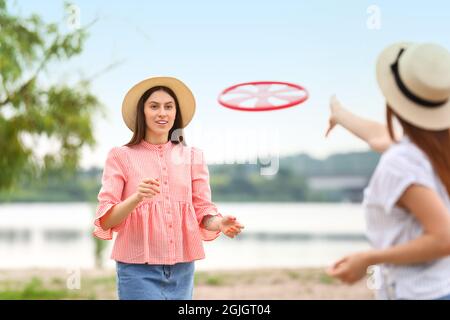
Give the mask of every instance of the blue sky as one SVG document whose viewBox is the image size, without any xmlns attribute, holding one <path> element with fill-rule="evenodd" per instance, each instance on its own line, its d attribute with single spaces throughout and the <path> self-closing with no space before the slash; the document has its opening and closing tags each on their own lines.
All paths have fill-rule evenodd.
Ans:
<svg viewBox="0 0 450 320">
<path fill-rule="evenodd" d="M 110 147 L 125 144 L 132 135 L 123 123 L 120 110 L 123 96 L 132 85 L 145 78 L 156 75 L 166 75 L 178 77 L 190 86 L 197 99 L 197 113 L 186 131 L 188 142 L 203 149 L 211 162 L 219 163 L 231 154 L 250 149 L 251 137 L 261 140 L 256 144 L 265 144 L 266 138 L 272 141 L 265 146 L 270 150 L 277 150 L 281 155 L 303 152 L 319 157 L 324 157 L 331 153 L 366 149 L 366 146 L 341 129 L 336 130 L 328 140 L 323 137 L 328 121 L 328 99 L 334 92 L 348 108 L 361 115 L 384 121 L 383 99 L 376 84 L 374 68 L 377 55 L 385 46 L 397 41 L 438 42 L 450 49 L 450 4 L 445 1 L 284 1 L 139 1 L 135 0 L 121 1 L 72 1 L 80 10 L 81 25 L 85 25 L 97 17 L 99 21 L 92 27 L 83 54 L 68 63 L 53 66 L 47 81 L 74 80 L 79 74 L 92 75 L 114 62 L 121 61 L 120 65 L 111 71 L 95 79 L 91 88 L 107 108 L 107 119 L 98 119 L 95 130 L 98 144 L 95 150 L 84 150 L 83 166 L 102 165 Z M 301 106 L 278 111 L 254 113 L 233 111 L 220 106 L 217 102 L 219 92 L 232 84 L 259 80 L 289 81 L 305 86 L 311 97 Z M 21 1 L 11 1 L 11 9 L 22 14 L 37 13 L 49 22 L 61 22 L 63 27 L 66 16 L 63 1 Z M 369 29 L 366 24 L 370 16 L 366 9 L 373 4 L 381 10 L 380 30 Z"/>
</svg>

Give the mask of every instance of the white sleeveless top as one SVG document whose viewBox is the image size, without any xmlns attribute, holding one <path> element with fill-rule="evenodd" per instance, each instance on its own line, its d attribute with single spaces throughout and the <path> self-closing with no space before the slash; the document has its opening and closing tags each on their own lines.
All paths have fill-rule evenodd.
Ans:
<svg viewBox="0 0 450 320">
<path fill-rule="evenodd" d="M 439 178 L 435 173 L 429 160 L 425 153 L 414 144 L 408 137 L 404 137 L 400 142 L 390 147 L 382 156 L 368 186 L 364 191 L 364 199 L 363 204 L 366 221 L 366 234 L 373 247 L 380 249 L 408 242 L 418 237 L 423 233 L 421 225 L 415 217 L 406 210 L 395 205 L 408 186 L 415 184 L 419 184 L 434 190 L 442 200 L 450 213 L 450 201 L 448 193 Z M 374 278 L 377 298 L 382 299 L 434 299 L 450 294 L 450 256 L 425 263 L 405 265 L 382 264 L 375 268 Z"/>
</svg>

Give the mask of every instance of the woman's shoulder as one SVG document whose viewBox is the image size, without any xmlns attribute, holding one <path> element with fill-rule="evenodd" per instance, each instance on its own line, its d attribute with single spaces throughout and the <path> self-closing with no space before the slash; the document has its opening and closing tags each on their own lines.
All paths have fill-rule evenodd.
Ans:
<svg viewBox="0 0 450 320">
<path fill-rule="evenodd" d="M 194 146 L 189 145 L 185 145 L 181 143 L 177 143 L 179 144 L 173 144 L 174 148 L 178 148 L 184 152 L 190 152 L 190 153 L 198 155 L 199 154 L 203 154 L 203 150 L 201 148 Z"/>
<path fill-rule="evenodd" d="M 430 187 L 434 187 L 434 175 L 432 166 L 425 154 L 412 142 L 407 138 L 403 138 L 400 142 L 393 145 L 382 155 L 369 184 L 370 189 L 376 190 L 376 193 L 394 193 L 397 188 L 401 189 L 412 183 L 418 183 Z"/>
<path fill-rule="evenodd" d="M 200 148 L 195 146 L 191 146 L 189 147 L 192 153 L 197 154 L 203 154 L 203 150 Z"/>
<path fill-rule="evenodd" d="M 127 157 L 127 154 L 134 148 L 124 145 L 120 146 L 114 146 L 109 149 L 107 158 L 112 157 L 120 159 Z"/>
<path fill-rule="evenodd" d="M 409 185 L 414 184 L 419 184 L 434 189 L 433 171 L 431 165 L 422 151 L 408 139 L 403 138 L 400 142 L 393 145 L 383 154 L 371 178 L 368 186 L 364 192 L 364 203 L 367 205 L 374 205 L 381 206 L 385 212 L 391 212 L 395 204 Z"/>
<path fill-rule="evenodd" d="M 422 150 L 417 146 L 407 137 L 403 137 L 401 141 L 392 145 L 381 157 L 379 163 L 379 168 L 388 168 L 402 172 L 410 170 L 421 170 L 432 171 L 432 168 L 428 158 Z"/>
<path fill-rule="evenodd" d="M 206 163 L 204 152 L 201 148 L 194 146 L 183 145 L 182 143 L 175 145 L 175 148 L 180 148 L 181 151 L 182 149 L 182 153 L 186 155 L 188 157 L 190 157 L 190 163 L 193 164 L 202 164 Z"/>
</svg>

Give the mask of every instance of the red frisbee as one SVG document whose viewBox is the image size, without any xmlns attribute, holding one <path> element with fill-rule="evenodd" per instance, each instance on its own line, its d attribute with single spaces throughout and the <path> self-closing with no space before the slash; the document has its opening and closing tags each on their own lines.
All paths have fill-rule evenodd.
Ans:
<svg viewBox="0 0 450 320">
<path fill-rule="evenodd" d="M 218 98 L 218 102 L 225 107 L 236 110 L 247 111 L 265 111 L 283 109 L 297 105 L 305 101 L 308 97 L 308 91 L 303 87 L 293 83 L 273 81 L 260 81 L 256 82 L 250 82 L 234 85 L 222 91 Z"/>
</svg>

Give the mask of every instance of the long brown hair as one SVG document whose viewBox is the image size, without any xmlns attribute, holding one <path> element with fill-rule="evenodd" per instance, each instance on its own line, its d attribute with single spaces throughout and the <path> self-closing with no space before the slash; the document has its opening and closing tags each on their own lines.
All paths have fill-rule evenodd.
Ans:
<svg viewBox="0 0 450 320">
<path fill-rule="evenodd" d="M 135 129 L 133 135 L 131 139 L 125 146 L 130 146 L 139 144 L 145 138 L 146 130 L 146 124 L 144 110 L 145 103 L 152 94 L 157 91 L 163 91 L 170 95 L 174 100 L 176 108 L 176 114 L 174 124 L 170 130 L 168 135 L 171 142 L 177 144 L 181 142 L 184 146 L 185 144 L 184 137 L 182 131 L 182 117 L 179 106 L 178 100 L 174 92 L 170 88 L 163 86 L 156 86 L 149 89 L 143 93 L 139 100 L 137 104 L 137 109 L 135 123 Z"/>
<path fill-rule="evenodd" d="M 447 192 L 450 196 L 450 129 L 434 131 L 419 128 L 407 122 L 395 113 L 389 105 L 386 105 L 386 111 L 387 123 L 389 134 L 392 140 L 395 141 L 395 138 L 393 128 L 393 116 L 400 122 L 404 132 L 428 157 L 431 162 L 432 166 L 447 190 Z"/>
</svg>

